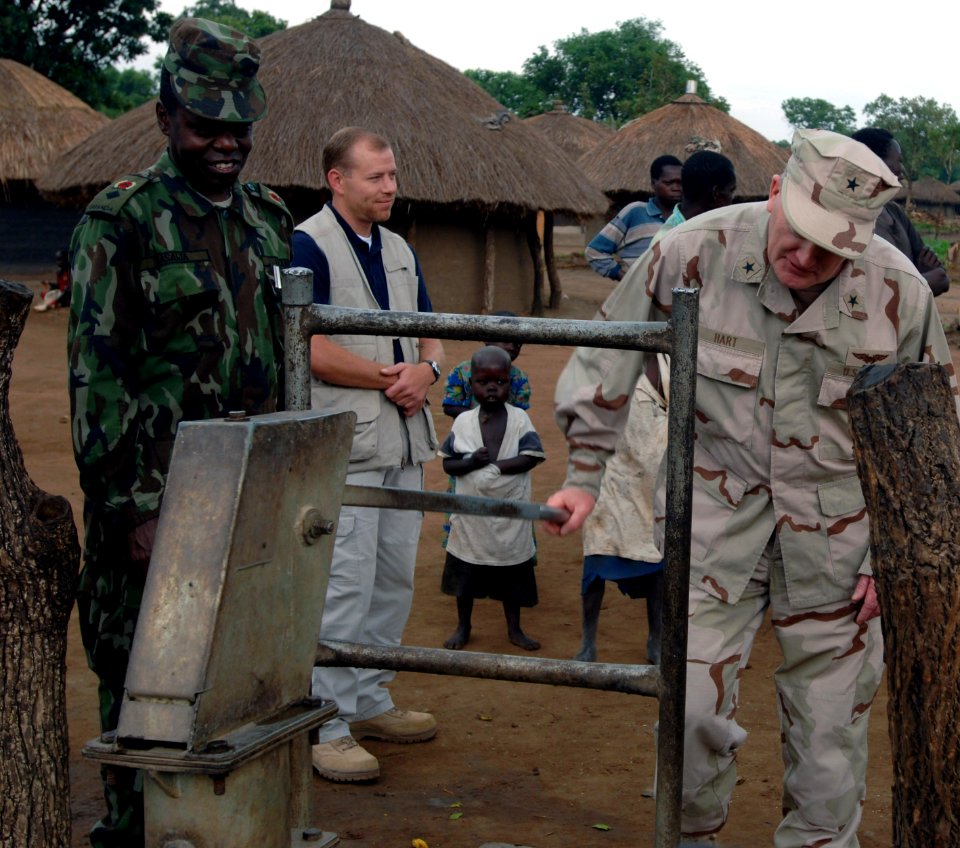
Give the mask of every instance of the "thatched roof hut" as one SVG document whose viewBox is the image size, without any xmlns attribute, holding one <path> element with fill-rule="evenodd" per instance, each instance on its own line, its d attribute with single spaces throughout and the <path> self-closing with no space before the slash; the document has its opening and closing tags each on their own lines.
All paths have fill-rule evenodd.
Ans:
<svg viewBox="0 0 960 848">
<path fill-rule="evenodd" d="M 341 126 L 360 125 L 390 139 L 399 165 L 399 192 L 390 226 L 414 242 L 427 276 L 435 280 L 430 290 L 436 308 L 450 311 L 525 310 L 539 297 L 538 261 L 528 243 L 538 209 L 589 216 L 605 208 L 607 199 L 584 177 L 570 157 L 511 114 L 462 73 L 412 45 L 404 36 L 372 26 L 349 12 L 349 0 L 333 0 L 331 9 L 318 18 L 262 38 L 261 80 L 268 94 L 269 114 L 256 125 L 254 145 L 243 178 L 265 182 L 284 196 L 298 220 L 314 212 L 326 197 L 321 157 L 323 142 Z M 122 173 L 144 169 L 156 159 L 165 143 L 156 127 L 151 103 L 118 118 L 107 133 L 97 134 L 58 163 L 41 182 L 42 191 L 58 195 L 88 196 Z"/>
<path fill-rule="evenodd" d="M 334 0 L 335 8 L 306 23 L 273 33 L 260 41 L 263 53 L 259 77 L 268 93 L 269 115 L 256 125 L 254 145 L 243 178 L 265 182 L 282 193 L 284 188 L 323 190 L 321 152 L 324 140 L 342 126 L 361 125 L 390 139 L 399 163 L 399 199 L 407 202 L 467 205 L 491 212 L 500 209 L 531 211 L 542 209 L 589 214 L 606 202 L 593 186 L 581 176 L 570 159 L 499 105 L 494 99 L 457 70 L 412 45 L 401 33 L 390 33 L 366 23 L 348 11 L 349 2 Z M 122 172 L 141 170 L 154 162 L 166 144 L 156 126 L 152 102 L 117 118 L 107 132 L 96 135 L 65 158 L 40 183 L 46 194 L 93 194 Z"/>
<path fill-rule="evenodd" d="M 107 117 L 95 111 L 68 91 L 32 69 L 13 60 L 0 58 L 0 273 L 47 273 L 51 271 L 55 252 L 67 243 L 79 214 L 76 210 L 59 209 L 39 198 L 34 182 L 47 170 L 52 161 L 103 126 L 110 123 Z"/>
<path fill-rule="evenodd" d="M 575 161 L 602 142 L 615 134 L 615 130 L 609 126 L 571 114 L 560 101 L 556 101 L 552 111 L 526 118 L 523 122 L 536 128 Z"/>
<path fill-rule="evenodd" d="M 926 177 L 915 180 L 911 183 L 908 191 L 906 186 L 902 187 L 894 199 L 905 202 L 909 194 L 910 199 L 917 204 L 939 206 L 960 206 L 960 195 L 953 187 L 933 178 Z"/>
<path fill-rule="evenodd" d="M 0 183 L 34 181 L 44 173 L 51 161 L 108 123 L 109 119 L 91 108 L 68 91 L 37 72 L 13 60 L 0 58 Z"/>
<path fill-rule="evenodd" d="M 578 161 L 584 173 L 619 205 L 631 200 L 648 198 L 651 194 L 649 164 L 660 155 L 672 154 L 683 160 L 698 148 L 717 149 L 733 162 L 737 176 L 737 200 L 750 200 L 766 198 L 772 176 L 781 172 L 790 154 L 746 125 L 710 105 L 694 93 L 686 93 L 670 103 L 626 124 L 612 137 L 602 142 Z"/>
</svg>

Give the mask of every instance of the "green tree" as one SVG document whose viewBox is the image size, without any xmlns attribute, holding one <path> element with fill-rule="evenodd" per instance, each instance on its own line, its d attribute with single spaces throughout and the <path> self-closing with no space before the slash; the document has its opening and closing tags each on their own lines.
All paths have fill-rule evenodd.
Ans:
<svg viewBox="0 0 960 848">
<path fill-rule="evenodd" d="M 464 72 L 466 76 L 480 86 L 502 105 L 522 118 L 544 112 L 543 93 L 527 78 L 514 72 L 501 72 L 479 69 L 471 69 Z"/>
<path fill-rule="evenodd" d="M 856 129 L 856 114 L 853 108 L 848 105 L 839 107 L 821 98 L 791 98 L 782 102 L 781 106 L 787 121 L 795 129 L 824 129 L 850 136 Z"/>
<path fill-rule="evenodd" d="M 256 39 L 287 28 L 287 21 L 276 18 L 267 12 L 259 10 L 248 11 L 238 6 L 231 0 L 199 0 L 193 5 L 185 8 L 179 17 L 197 17 L 213 20 L 241 31 Z"/>
<path fill-rule="evenodd" d="M 157 96 L 158 92 L 158 78 L 147 71 L 130 68 L 120 70 L 114 67 L 109 67 L 104 72 L 104 82 L 98 98 L 89 104 L 95 108 L 112 118 L 124 113 Z"/>
<path fill-rule="evenodd" d="M 4 0 L 0 14 L 0 57 L 13 59 L 34 69 L 88 102 L 98 100 L 106 69 L 114 63 L 132 59 L 147 52 L 145 40 L 164 41 L 172 19 L 170 15 L 159 11 L 159 0 Z"/>
<path fill-rule="evenodd" d="M 960 159 L 960 121 L 954 109 L 946 104 L 939 104 L 933 99 L 920 96 L 895 100 L 882 93 L 877 99 L 865 105 L 863 110 L 872 125 L 886 129 L 896 138 L 902 150 L 904 169 L 911 181 L 923 175 L 953 181 Z"/>
<path fill-rule="evenodd" d="M 730 107 L 724 99 L 712 96 L 699 67 L 687 60 L 679 47 L 662 36 L 662 24 L 637 17 L 618 24 L 615 29 L 592 33 L 585 30 L 555 42 L 553 52 L 543 46 L 523 64 L 523 74 L 508 79 L 489 71 L 472 71 L 470 76 L 496 98 L 500 94 L 515 98 L 529 114 L 550 108 L 554 101 L 561 100 L 575 115 L 619 125 L 673 100 L 684 92 L 687 79 L 696 80 L 701 97 L 726 112 Z M 532 90 L 521 85 L 521 81 L 530 84 Z"/>
<path fill-rule="evenodd" d="M 114 117 L 155 97 L 159 89 L 159 74 L 163 59 L 162 54 L 154 62 L 154 74 L 130 69 L 121 71 L 115 68 L 108 69 L 99 96 L 90 104 L 109 116 Z M 287 22 L 260 10 L 247 11 L 229 0 L 201 0 L 193 6 L 185 7 L 178 17 L 199 17 L 216 21 L 244 32 L 256 39 L 287 27 Z"/>
</svg>

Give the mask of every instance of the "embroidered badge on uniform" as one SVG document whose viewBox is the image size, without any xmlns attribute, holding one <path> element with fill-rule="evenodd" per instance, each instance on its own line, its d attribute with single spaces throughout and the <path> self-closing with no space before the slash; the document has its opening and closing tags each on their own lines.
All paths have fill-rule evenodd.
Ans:
<svg viewBox="0 0 960 848">
<path fill-rule="evenodd" d="M 121 190 L 127 190 L 134 187 L 137 184 L 133 181 L 129 180 L 120 180 L 113 185 L 113 189 L 114 188 Z"/>
<path fill-rule="evenodd" d="M 865 300 L 863 295 L 858 289 L 850 289 L 844 295 L 841 302 L 841 311 L 854 318 L 860 320 L 865 320 L 868 316 L 866 309 Z"/>
</svg>

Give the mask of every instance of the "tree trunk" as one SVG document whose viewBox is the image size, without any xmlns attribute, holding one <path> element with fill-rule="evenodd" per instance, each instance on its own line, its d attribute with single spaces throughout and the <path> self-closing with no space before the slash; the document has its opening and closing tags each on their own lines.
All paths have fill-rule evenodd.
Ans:
<svg viewBox="0 0 960 848">
<path fill-rule="evenodd" d="M 894 770 L 893 813 L 893 848 L 955 848 L 960 842 L 960 619 L 960 428 L 945 368 L 917 363 L 897 366 L 871 366 L 860 371 L 847 397 L 856 460 L 870 520 L 872 562 L 882 614 L 888 671 L 889 727 Z"/>
<path fill-rule="evenodd" d="M 537 214 L 529 215 L 526 224 L 526 235 L 532 262 L 534 266 L 533 295 L 531 310 L 532 316 L 543 316 L 543 309 L 542 291 L 544 275 L 544 266 L 542 256 L 542 244 L 537 229 Z"/>
<path fill-rule="evenodd" d="M 544 219 L 543 250 L 549 284 L 550 295 L 548 304 L 550 309 L 556 309 L 560 306 L 562 295 L 562 284 L 557 270 L 554 247 L 554 213 L 545 211 Z"/>
<path fill-rule="evenodd" d="M 13 355 L 28 314 L 32 295 L 24 286 L 0 280 L 0 505 L 0 845 L 69 848 L 71 840 L 68 769 L 68 744 L 65 696 L 67 626 L 74 598 L 80 548 L 70 506 L 65 498 L 45 494 L 28 477 L 9 417 L 9 388 Z"/>
</svg>

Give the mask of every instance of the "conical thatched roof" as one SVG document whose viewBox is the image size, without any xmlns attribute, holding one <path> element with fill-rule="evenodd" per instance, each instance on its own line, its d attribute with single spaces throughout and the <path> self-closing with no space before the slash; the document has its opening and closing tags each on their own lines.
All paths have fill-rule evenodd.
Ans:
<svg viewBox="0 0 960 848">
<path fill-rule="evenodd" d="M 936 179 L 925 177 L 913 181 L 910 187 L 910 197 L 915 202 L 946 205 L 960 205 L 960 194 L 950 186 Z M 904 186 L 896 195 L 896 200 L 905 200 L 908 192 Z"/>
<path fill-rule="evenodd" d="M 683 161 L 698 148 L 715 149 L 714 142 L 719 143 L 720 151 L 733 162 L 737 176 L 737 199 L 758 199 L 767 197 L 772 176 L 781 172 L 790 154 L 746 125 L 708 104 L 696 94 L 685 94 L 672 102 L 625 125 L 612 137 L 602 142 L 577 162 L 593 182 L 610 195 L 634 195 L 649 197 L 650 189 L 649 164 L 660 155 L 673 154 Z"/>
<path fill-rule="evenodd" d="M 28 67 L 9 59 L 0 59 L 0 182 L 35 180 L 46 170 L 51 161 L 109 122 L 108 118 L 95 111 L 65 89 Z"/>
<path fill-rule="evenodd" d="M 608 126 L 572 114 L 558 101 L 552 111 L 524 119 L 524 123 L 535 127 L 575 161 L 602 142 L 615 134 L 615 130 Z"/>
<path fill-rule="evenodd" d="M 265 182 L 282 193 L 284 188 L 321 189 L 323 184 L 321 153 L 324 141 L 342 126 L 360 125 L 390 139 L 399 163 L 399 200 L 436 204 L 464 204 L 484 209 L 547 210 L 589 215 L 606 209 L 607 201 L 564 153 L 505 111 L 495 100 L 457 70 L 410 44 L 400 33 L 392 34 L 362 21 L 348 11 L 349 2 L 334 0 L 336 7 L 313 20 L 262 38 L 261 80 L 268 95 L 269 115 L 256 125 L 254 147 L 243 178 Z M 40 184 L 45 193 L 91 192 L 125 172 L 143 169 L 155 160 L 165 145 L 148 104 L 116 120 L 108 133 L 98 134 L 63 159 Z"/>
</svg>

